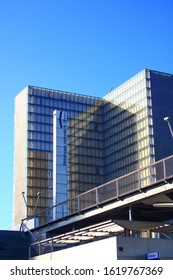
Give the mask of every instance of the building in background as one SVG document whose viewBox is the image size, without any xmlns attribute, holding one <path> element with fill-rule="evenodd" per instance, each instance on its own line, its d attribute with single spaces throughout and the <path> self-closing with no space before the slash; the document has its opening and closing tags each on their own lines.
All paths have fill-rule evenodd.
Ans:
<svg viewBox="0 0 173 280">
<path fill-rule="evenodd" d="M 36 211 L 40 211 L 56 203 L 65 200 L 96 186 L 104 182 L 104 162 L 103 119 L 103 100 L 99 98 L 40 88 L 28 86 L 16 97 L 15 104 L 15 139 L 14 190 L 14 224 L 20 223 L 21 218 L 30 217 L 34 214 L 37 198 L 37 194 L 41 193 L 38 206 Z M 21 192 L 25 192 L 26 205 L 25 205 Z"/>
<path fill-rule="evenodd" d="M 108 93 L 104 98 L 99 98 L 61 91 L 28 86 L 16 97 L 15 104 L 15 151 L 14 174 L 14 224 L 18 224 L 25 217 L 31 218 L 34 214 L 61 202 L 125 174 L 146 166 L 173 153 L 173 144 L 168 128 L 162 119 L 167 116 L 173 117 L 173 75 L 145 69 L 117 88 Z M 63 210 L 68 215 L 75 205 L 70 205 L 65 209 L 60 206 L 51 214 L 55 220 Z M 157 170 L 147 171 L 145 169 L 141 179 L 145 181 L 153 179 L 157 174 Z M 24 202 L 21 193 L 25 194 L 25 204 Z"/>
</svg>

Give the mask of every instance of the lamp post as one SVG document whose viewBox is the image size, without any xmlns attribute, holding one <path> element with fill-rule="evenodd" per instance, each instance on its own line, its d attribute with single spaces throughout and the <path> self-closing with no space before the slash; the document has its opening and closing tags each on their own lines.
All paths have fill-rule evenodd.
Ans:
<svg viewBox="0 0 173 280">
<path fill-rule="evenodd" d="M 171 126 L 171 118 L 169 117 L 165 117 L 164 120 L 165 121 L 167 122 L 169 129 L 173 140 L 173 130 Z"/>
<path fill-rule="evenodd" d="M 23 190 L 22 194 L 24 202 L 26 206 L 27 209 L 27 204 L 25 196 L 25 192 Z"/>
<path fill-rule="evenodd" d="M 169 208 L 173 208 L 173 202 L 157 202 L 159 203 L 154 203 L 153 206 L 159 208 L 166 208 L 164 207 Z M 164 120 L 165 121 L 167 122 L 169 129 L 173 140 L 173 130 L 171 126 L 171 118 L 169 117 L 165 117 Z"/>
<path fill-rule="evenodd" d="M 42 193 L 38 192 L 37 195 L 36 203 L 34 207 L 33 216 L 37 215 L 36 214 L 36 211 L 38 204 L 41 194 Z M 28 205 L 25 197 L 25 193 L 23 190 L 22 194 L 24 202 L 26 207 L 26 212 L 28 209 Z M 27 214 L 27 218 L 28 220 L 28 216 Z"/>
<path fill-rule="evenodd" d="M 26 220 L 28 220 L 28 206 L 27 201 L 25 196 L 25 192 L 24 191 L 21 193 L 26 207 L 26 218 L 22 219 L 21 222 L 21 227 L 20 225 L 21 229 L 22 229 L 24 225 L 24 220 L 28 221 Z"/>
<path fill-rule="evenodd" d="M 34 217 L 36 214 L 36 208 L 37 208 L 40 197 L 41 193 L 39 191 L 37 194 L 37 198 L 36 203 L 34 209 Z"/>
</svg>

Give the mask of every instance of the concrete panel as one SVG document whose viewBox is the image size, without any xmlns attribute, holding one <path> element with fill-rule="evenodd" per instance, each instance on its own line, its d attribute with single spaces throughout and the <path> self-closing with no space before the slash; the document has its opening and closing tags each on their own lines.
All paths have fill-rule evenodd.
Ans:
<svg viewBox="0 0 173 280">
<path fill-rule="evenodd" d="M 165 260 L 167 259 L 172 260 L 173 258 L 173 249 L 172 251 L 173 245 L 173 240 L 163 239 L 142 238 L 121 237 L 117 237 L 117 251 L 118 259 L 121 260 L 143 260 L 147 259 L 147 254 L 150 253 L 155 252 L 159 252 L 160 254 L 160 259 Z"/>
<path fill-rule="evenodd" d="M 93 242 L 87 244 L 81 245 L 67 249 L 61 250 L 56 252 L 43 255 L 33 258 L 35 260 L 58 260 L 63 261 L 61 260 L 72 261 L 85 261 L 83 260 L 90 261 L 101 261 L 103 260 L 108 261 L 112 261 L 117 260 L 117 238 L 115 237 L 114 237 L 102 240 Z"/>
<path fill-rule="evenodd" d="M 105 239 L 99 241 L 95 241 L 90 243 L 77 246 L 47 254 L 32 258 L 35 260 L 60 260 L 73 261 L 71 260 L 78 261 L 99 261 L 103 260 L 107 261 L 124 260 L 147 260 L 147 254 L 150 253 L 159 252 L 161 260 L 173 260 L 173 240 L 159 239 L 143 238 L 121 237 L 113 237 Z"/>
</svg>

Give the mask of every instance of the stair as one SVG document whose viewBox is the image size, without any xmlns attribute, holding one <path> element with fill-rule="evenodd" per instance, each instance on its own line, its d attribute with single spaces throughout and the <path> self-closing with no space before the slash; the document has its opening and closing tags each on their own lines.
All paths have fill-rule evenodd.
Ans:
<svg viewBox="0 0 173 280">
<path fill-rule="evenodd" d="M 26 233 L 18 231 L 2 230 L 0 230 L 0 260 L 27 260 L 28 258 L 29 239 L 28 238 Z"/>
</svg>

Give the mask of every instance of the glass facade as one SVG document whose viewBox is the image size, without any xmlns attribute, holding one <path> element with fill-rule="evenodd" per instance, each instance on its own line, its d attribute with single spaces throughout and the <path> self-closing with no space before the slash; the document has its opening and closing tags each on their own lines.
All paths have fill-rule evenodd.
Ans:
<svg viewBox="0 0 173 280">
<path fill-rule="evenodd" d="M 173 153 L 170 143 L 172 140 L 167 127 L 162 118 L 168 115 L 173 117 L 172 103 L 173 99 L 173 75 L 166 74 L 145 69 L 117 88 L 108 93 L 104 98 L 100 98 L 60 91 L 29 86 L 16 97 L 15 114 L 15 145 L 14 188 L 14 224 L 18 224 L 22 218 L 29 217 L 65 199 L 69 199 L 102 184 L 140 168 L 147 166 L 160 159 Z M 61 113 L 67 116 L 67 125 L 65 130 L 66 140 L 62 136 L 60 117 Z M 141 180 L 145 181 L 156 175 L 156 170 L 152 171 L 144 170 L 141 174 Z M 70 208 L 65 210 L 68 214 L 75 205 L 68 204 Z M 25 192 L 26 206 L 24 204 L 21 192 Z M 41 193 L 36 210 L 37 193 Z M 166 147 L 163 140 L 165 134 L 167 138 Z M 66 158 L 66 167 L 64 167 L 63 158 Z M 55 111 L 58 116 L 55 122 Z M 63 141 L 67 142 L 65 148 Z"/>
<path fill-rule="evenodd" d="M 144 70 L 105 96 L 107 103 L 105 107 L 105 114 L 106 122 L 105 120 L 106 150 L 106 167 L 107 181 L 123 175 L 150 164 L 154 161 L 155 157 L 152 112 L 151 96 L 150 77 L 150 71 Z"/>
<path fill-rule="evenodd" d="M 173 105 L 172 107 L 173 101 L 173 75 L 170 74 L 153 71 L 152 70 L 150 74 L 151 78 L 152 98 L 153 125 L 154 129 L 154 138 L 155 148 L 156 160 L 159 160 L 163 158 L 173 154 L 173 140 L 172 138 L 166 122 L 162 121 L 166 117 L 170 117 L 173 121 Z"/>
<path fill-rule="evenodd" d="M 67 136 L 67 198 L 71 198 L 80 193 L 88 190 L 104 182 L 104 148 L 102 118 L 103 120 L 102 107 L 103 99 L 65 92 L 46 89 L 29 86 L 25 90 L 25 96 L 22 91 L 16 98 L 16 103 L 15 112 L 19 116 L 15 123 L 15 134 L 25 146 L 21 148 L 20 143 L 18 149 L 22 148 L 22 156 L 16 149 L 15 156 L 15 166 L 17 166 L 19 161 L 23 163 L 23 172 L 15 173 L 14 193 L 19 195 L 14 197 L 14 223 L 17 224 L 24 216 L 31 217 L 35 214 L 35 210 L 39 212 L 53 205 L 53 159 L 54 155 L 53 144 L 54 133 L 53 126 L 53 115 L 55 110 L 66 112 L 68 121 Z M 25 207 L 21 193 L 25 190 L 25 197 L 27 204 L 24 211 L 17 211 L 18 202 Z M 37 198 L 39 192 L 41 193 L 37 209 L 35 209 Z M 18 129 L 21 121 L 24 123 L 21 128 L 21 133 Z M 19 189 L 18 182 L 21 181 L 21 188 Z M 25 114 L 26 119 L 22 118 Z M 23 135 L 21 139 L 20 133 Z"/>
</svg>

